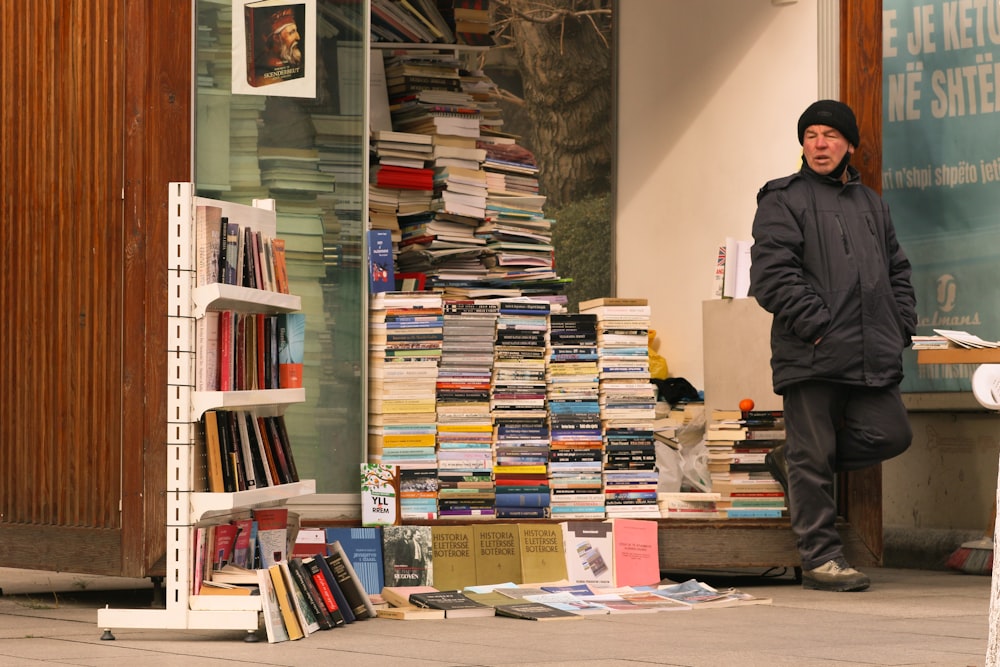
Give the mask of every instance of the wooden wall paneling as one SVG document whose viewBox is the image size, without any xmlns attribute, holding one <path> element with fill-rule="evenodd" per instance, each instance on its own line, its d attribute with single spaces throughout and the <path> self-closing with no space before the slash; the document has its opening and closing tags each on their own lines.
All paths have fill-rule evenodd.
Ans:
<svg viewBox="0 0 1000 667">
<path fill-rule="evenodd" d="M 0 308 L 8 317 L 8 334 L 0 338 L 0 365 L 12 382 L 0 406 L 0 566 L 131 576 L 153 575 L 165 549 L 165 385 L 164 340 L 167 182 L 190 179 L 191 4 L 159 0 L 10 0 L 0 14 L 0 36 L 7 42 L 0 94 L 0 246 L 4 250 L 7 288 L 0 290 Z"/>
<path fill-rule="evenodd" d="M 167 307 L 167 183 L 191 180 L 192 110 L 192 3 L 173 0 L 125 0 L 126 24 L 130 36 L 130 55 L 125 68 L 126 120 L 124 208 L 127 234 L 124 286 L 127 309 L 125 339 L 136 343 L 124 351 L 126 404 L 123 416 L 127 426 L 122 517 L 127 527 L 132 522 L 143 529 L 123 531 L 123 570 L 134 576 L 159 575 L 163 573 L 167 525 L 165 490 L 166 460 L 166 341 L 165 318 Z"/>
<path fill-rule="evenodd" d="M 863 181 L 881 193 L 882 136 L 882 0 L 840 0 L 840 77 L 841 99 L 852 107 L 857 117 L 862 140 L 851 162 L 860 170 Z M 843 475 L 839 483 L 841 513 L 849 521 L 851 528 L 867 547 L 875 563 L 881 564 L 883 555 L 883 539 L 882 486 L 881 465 L 872 468 Z"/>
<path fill-rule="evenodd" d="M 117 571 L 121 558 L 114 539 L 120 526 L 118 503 L 121 475 L 122 335 L 121 265 L 122 104 L 121 83 L 117 76 L 124 57 L 121 2 L 69 2 L 12 0 L 0 15 L 0 35 L 6 42 L 0 115 L 0 194 L 4 219 L 0 229 L 0 242 L 6 262 L 6 284 L 0 304 L 9 321 L 0 346 L 0 366 L 14 383 L 0 407 L 0 564 L 90 572 Z"/>
</svg>

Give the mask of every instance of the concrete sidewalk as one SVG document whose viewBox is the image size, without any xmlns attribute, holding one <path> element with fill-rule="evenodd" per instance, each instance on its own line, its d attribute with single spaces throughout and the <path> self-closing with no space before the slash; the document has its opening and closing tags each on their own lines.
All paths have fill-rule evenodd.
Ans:
<svg viewBox="0 0 1000 667">
<path fill-rule="evenodd" d="M 601 616 L 563 623 L 541 623 L 496 617 L 429 621 L 368 620 L 292 642 L 267 644 L 262 627 L 257 633 L 262 642 L 246 643 L 243 632 L 113 629 L 115 641 L 102 641 L 96 610 L 106 605 L 118 609 L 150 607 L 153 592 L 147 581 L 0 569 L 0 665 L 177 666 L 203 667 L 236 664 L 269 665 L 411 665 L 421 667 L 492 665 L 562 667 L 609 667 L 613 665 L 756 666 L 944 665 L 958 667 L 985 665 L 991 577 L 941 571 L 869 569 L 873 587 L 867 592 L 842 594 L 805 591 L 788 575 L 771 578 L 719 572 L 667 573 L 673 581 L 693 577 L 719 587 L 730 585 L 774 601 L 770 605 L 677 612 Z"/>
</svg>

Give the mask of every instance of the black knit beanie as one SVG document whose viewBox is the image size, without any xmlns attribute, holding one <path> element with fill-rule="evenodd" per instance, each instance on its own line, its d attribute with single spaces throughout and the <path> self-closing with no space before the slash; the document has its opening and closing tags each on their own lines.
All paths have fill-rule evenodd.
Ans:
<svg viewBox="0 0 1000 667">
<path fill-rule="evenodd" d="M 837 130 L 855 147 L 859 146 L 860 137 L 855 115 L 851 108 L 842 102 L 831 100 L 820 100 L 810 105 L 799 118 L 798 125 L 798 136 L 799 144 L 803 143 L 804 134 L 807 128 L 813 125 L 826 125 Z"/>
</svg>

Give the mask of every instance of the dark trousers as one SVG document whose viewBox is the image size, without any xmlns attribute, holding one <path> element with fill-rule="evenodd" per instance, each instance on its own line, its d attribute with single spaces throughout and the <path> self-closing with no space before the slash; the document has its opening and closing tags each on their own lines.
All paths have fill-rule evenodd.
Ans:
<svg viewBox="0 0 1000 667">
<path fill-rule="evenodd" d="M 787 387 L 783 396 L 786 433 L 785 451 L 788 468 L 789 497 L 788 502 L 792 528 L 796 534 L 803 569 L 810 570 L 843 555 L 843 545 L 835 526 L 837 511 L 834 493 L 835 473 L 865 468 L 901 454 L 911 444 L 912 432 L 898 386 L 874 388 L 819 381 L 807 381 Z"/>
</svg>

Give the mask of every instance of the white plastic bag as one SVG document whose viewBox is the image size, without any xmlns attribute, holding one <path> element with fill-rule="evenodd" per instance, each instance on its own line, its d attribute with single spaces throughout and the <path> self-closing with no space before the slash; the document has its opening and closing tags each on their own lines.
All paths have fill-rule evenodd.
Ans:
<svg viewBox="0 0 1000 667">
<path fill-rule="evenodd" d="M 708 450 L 704 439 L 706 423 L 704 413 L 700 412 L 689 422 L 676 430 L 675 438 L 678 445 L 676 449 L 657 441 L 655 449 L 658 472 L 658 492 L 665 493 L 684 491 L 711 492 L 711 483 L 708 468 Z"/>
<path fill-rule="evenodd" d="M 703 437 L 695 444 L 682 447 L 680 451 L 682 480 L 682 490 L 700 492 L 711 492 L 711 481 L 708 466 L 708 450 Z"/>
<path fill-rule="evenodd" d="M 680 491 L 682 482 L 681 456 L 679 451 L 660 441 L 655 441 L 655 457 L 658 475 L 657 493 L 675 493 Z"/>
</svg>

